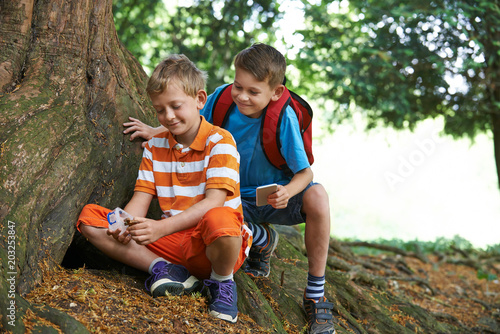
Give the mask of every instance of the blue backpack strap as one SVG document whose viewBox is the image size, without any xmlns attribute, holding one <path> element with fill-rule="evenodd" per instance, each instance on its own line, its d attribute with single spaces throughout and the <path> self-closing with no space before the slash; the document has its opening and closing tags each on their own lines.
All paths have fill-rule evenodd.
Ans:
<svg viewBox="0 0 500 334">
<path fill-rule="evenodd" d="M 231 94 L 232 84 L 228 84 L 226 87 L 222 88 L 217 97 L 213 106 L 212 112 L 213 124 L 220 127 L 224 127 L 224 126 L 227 121 L 228 115 L 229 115 L 228 111 L 233 108 L 235 104 L 232 99 Z"/>
</svg>

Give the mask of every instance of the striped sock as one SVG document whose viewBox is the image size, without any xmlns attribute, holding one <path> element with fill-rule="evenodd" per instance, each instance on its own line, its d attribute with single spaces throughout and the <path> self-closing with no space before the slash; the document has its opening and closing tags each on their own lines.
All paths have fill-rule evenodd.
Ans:
<svg viewBox="0 0 500 334">
<path fill-rule="evenodd" d="M 268 237 L 267 232 L 263 226 L 259 224 L 255 224 L 250 222 L 249 221 L 248 226 L 252 232 L 253 236 L 253 242 L 252 246 L 264 246 L 266 245 L 268 241 Z"/>
<path fill-rule="evenodd" d="M 325 276 L 320 277 L 314 276 L 309 273 L 308 274 L 308 280 L 305 294 L 305 298 L 307 299 L 311 299 L 317 302 L 321 299 L 320 298 L 324 296 L 324 292 Z"/>
</svg>

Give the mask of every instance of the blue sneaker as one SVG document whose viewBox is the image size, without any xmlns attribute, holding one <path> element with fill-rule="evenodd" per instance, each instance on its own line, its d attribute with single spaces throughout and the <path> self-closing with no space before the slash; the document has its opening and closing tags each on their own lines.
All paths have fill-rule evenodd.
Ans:
<svg viewBox="0 0 500 334">
<path fill-rule="evenodd" d="M 146 290 L 150 292 L 153 297 L 164 296 L 169 294 L 174 295 L 188 294 L 196 290 L 201 286 L 201 282 L 196 277 L 192 276 L 184 266 L 163 262 L 157 262 L 152 269 L 152 275 L 145 281 Z"/>
<path fill-rule="evenodd" d="M 210 297 L 209 314 L 215 317 L 236 324 L 238 316 L 236 283 L 232 280 L 228 280 L 221 282 L 207 279 L 203 281 L 206 287 L 207 286 Z"/>
</svg>

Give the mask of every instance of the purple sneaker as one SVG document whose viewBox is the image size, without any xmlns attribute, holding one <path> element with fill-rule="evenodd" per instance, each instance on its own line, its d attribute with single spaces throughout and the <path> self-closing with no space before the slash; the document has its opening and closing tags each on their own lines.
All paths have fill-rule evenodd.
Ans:
<svg viewBox="0 0 500 334">
<path fill-rule="evenodd" d="M 210 297 L 209 314 L 215 317 L 236 324 L 238 316 L 236 283 L 232 280 L 228 280 L 221 282 L 207 279 L 203 282 L 208 288 Z"/>
<path fill-rule="evenodd" d="M 196 277 L 192 276 L 184 266 L 163 262 L 158 262 L 152 269 L 152 275 L 145 281 L 146 290 L 150 292 L 153 297 L 164 296 L 168 294 L 175 295 L 188 294 L 196 290 L 201 287 L 201 282 Z"/>
</svg>

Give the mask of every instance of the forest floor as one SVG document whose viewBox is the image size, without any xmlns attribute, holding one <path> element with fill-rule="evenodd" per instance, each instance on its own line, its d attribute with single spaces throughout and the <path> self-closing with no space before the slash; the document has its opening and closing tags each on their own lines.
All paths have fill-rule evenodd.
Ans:
<svg viewBox="0 0 500 334">
<path fill-rule="evenodd" d="M 379 276 L 388 278 L 389 284 L 388 292 L 398 295 L 431 312 L 441 321 L 459 325 L 469 329 L 474 328 L 479 332 L 484 332 L 481 330 L 482 324 L 488 318 L 500 320 L 500 284 L 498 279 L 478 279 L 478 270 L 463 263 L 456 264 L 443 262 L 436 256 L 429 256 L 429 263 L 424 263 L 415 258 L 406 258 L 405 263 L 411 274 L 406 281 L 392 280 L 390 276 L 380 272 L 376 272 Z M 489 333 L 490 328 L 489 324 L 485 324 L 484 330 Z M 395 266 L 401 265 L 396 255 Z M 375 257 L 362 257 L 371 262 Z M 494 265 L 500 272 L 500 262 Z M 387 256 L 378 256 L 374 259 L 382 258 Z"/>
<path fill-rule="evenodd" d="M 144 277 L 135 277 L 123 275 L 114 272 L 82 268 L 78 269 L 59 268 L 46 274 L 41 283 L 25 297 L 32 304 L 44 304 L 68 313 L 84 325 L 90 332 L 99 333 L 268 333 L 247 316 L 240 313 L 238 323 L 232 324 L 208 316 L 206 298 L 198 294 L 190 296 L 173 296 L 153 298 L 144 290 Z M 495 333 L 496 324 L 500 323 L 500 284 L 496 275 L 486 275 L 477 268 L 474 261 L 450 261 L 439 255 L 426 255 L 428 261 L 424 262 L 416 257 L 397 255 L 393 253 L 384 253 L 377 255 L 356 255 L 359 261 L 376 264 L 372 270 L 368 269 L 371 275 L 384 278 L 387 283 L 386 292 L 399 296 L 429 311 L 441 321 L 452 323 L 466 329 L 474 328 L 474 332 Z M 44 326 L 44 319 L 38 317 L 33 313 L 28 313 L 24 320 L 28 333 L 37 331 L 37 326 Z M 393 278 L 394 271 L 407 271 L 407 279 Z M 500 272 L 500 262 L 494 261 L 488 266 L 492 271 Z M 292 328 L 288 328 L 288 333 L 302 333 L 303 329 Z"/>
</svg>

